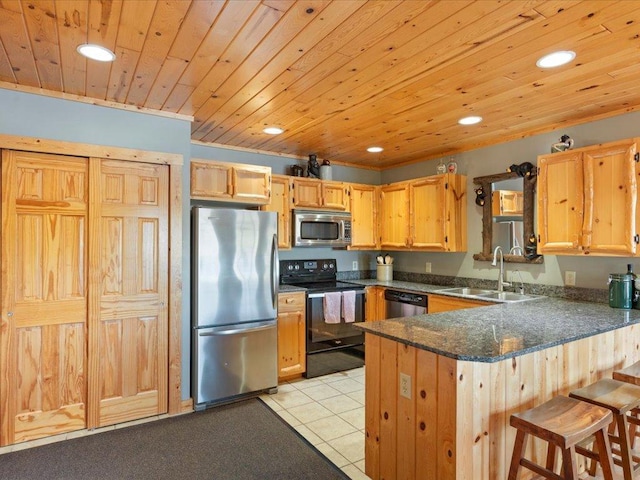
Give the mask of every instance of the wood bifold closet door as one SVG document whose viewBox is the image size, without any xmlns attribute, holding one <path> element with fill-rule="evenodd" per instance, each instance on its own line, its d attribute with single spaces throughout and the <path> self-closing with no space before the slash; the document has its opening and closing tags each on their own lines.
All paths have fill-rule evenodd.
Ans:
<svg viewBox="0 0 640 480">
<path fill-rule="evenodd" d="M 6 445 L 70 431 L 133 419 L 165 412 L 167 408 L 167 358 L 168 166 L 13 151 L 2 151 L 2 316 L 0 323 L 0 445 Z"/>
</svg>

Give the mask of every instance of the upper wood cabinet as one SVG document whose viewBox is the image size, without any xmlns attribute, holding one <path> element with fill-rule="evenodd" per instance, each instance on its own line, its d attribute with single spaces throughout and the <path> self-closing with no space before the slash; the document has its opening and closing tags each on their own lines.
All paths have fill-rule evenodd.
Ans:
<svg viewBox="0 0 640 480">
<path fill-rule="evenodd" d="M 492 216 L 522 216 L 524 207 L 524 195 L 523 191 L 503 190 L 497 190 L 492 192 Z"/>
<path fill-rule="evenodd" d="M 380 190 L 380 248 L 456 252 L 467 251 L 466 177 L 461 175 L 443 174 L 382 186 Z"/>
<path fill-rule="evenodd" d="M 292 202 L 294 207 L 299 208 L 317 208 L 341 210 L 348 210 L 349 205 L 348 196 L 348 186 L 342 182 L 324 181 L 316 179 L 295 177 L 292 182 L 293 184 L 293 197 Z"/>
<path fill-rule="evenodd" d="M 445 174 L 427 177 L 410 182 L 410 248 L 414 250 L 446 251 L 457 252 L 466 251 L 467 236 L 466 231 L 466 177 L 452 174 Z"/>
<path fill-rule="evenodd" d="M 638 241 L 636 227 L 637 201 L 636 174 L 638 158 L 637 139 L 631 139 L 546 155 L 538 156 L 538 253 L 580 255 L 584 254 L 606 256 L 627 256 L 636 254 Z"/>
<path fill-rule="evenodd" d="M 193 159 L 191 163 L 191 197 L 197 199 L 238 202 L 243 203 L 266 204 L 270 202 L 271 186 L 271 168 L 262 166 Z"/>
<path fill-rule="evenodd" d="M 352 242 L 349 249 L 376 249 L 378 237 L 377 230 L 377 204 L 379 188 L 371 185 L 349 184 L 349 191 L 350 210 L 352 219 Z"/>
<path fill-rule="evenodd" d="M 380 234 L 380 248 L 395 249 L 405 249 L 409 244 L 410 226 L 409 187 L 409 183 L 395 183 L 380 187 L 379 217 L 378 215 Z"/>
<path fill-rule="evenodd" d="M 283 249 L 287 249 L 291 248 L 291 197 L 290 193 L 291 185 L 291 177 L 284 175 L 272 175 L 271 182 L 271 202 L 261 208 L 264 210 L 276 212 L 278 217 L 278 248 Z"/>
</svg>

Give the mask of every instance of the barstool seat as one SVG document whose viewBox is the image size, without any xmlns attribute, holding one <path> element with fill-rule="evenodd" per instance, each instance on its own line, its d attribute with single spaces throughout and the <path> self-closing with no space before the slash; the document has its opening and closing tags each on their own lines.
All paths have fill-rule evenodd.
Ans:
<svg viewBox="0 0 640 480">
<path fill-rule="evenodd" d="M 568 396 L 606 408 L 611 411 L 614 420 L 609 428 L 609 440 L 612 445 L 612 450 L 614 462 L 622 467 L 624 480 L 632 480 L 640 467 L 640 459 L 632 454 L 628 432 L 630 423 L 636 423 L 637 419 L 627 415 L 640 406 L 640 387 L 632 384 L 613 379 L 602 379 L 586 387 L 572 391 Z M 589 473 L 594 474 L 593 465 Z"/>
<path fill-rule="evenodd" d="M 510 424 L 517 429 L 517 433 L 508 478 L 510 480 L 516 480 L 522 466 L 548 479 L 578 480 L 576 457 L 576 452 L 601 463 L 605 480 L 613 480 L 610 446 L 606 429 L 612 420 L 611 410 L 564 396 L 557 396 L 546 402 L 529 410 L 511 415 Z M 544 467 L 524 457 L 528 435 L 532 435 L 548 442 L 546 463 Z M 578 443 L 584 441 L 595 435 L 596 450 L 592 451 L 577 446 Z M 562 452 L 562 477 L 554 473 L 557 448 Z"/>
<path fill-rule="evenodd" d="M 640 361 L 625 368 L 613 372 L 612 377 L 617 380 L 640 386 Z M 636 423 L 631 423 L 629 427 L 629 435 L 631 447 L 633 448 L 640 429 L 638 429 Z M 637 419 L 640 425 L 640 409 L 632 409 L 631 415 Z"/>
<path fill-rule="evenodd" d="M 614 371 L 612 377 L 617 380 L 629 383 L 640 386 L 640 361 L 620 370 Z"/>
</svg>

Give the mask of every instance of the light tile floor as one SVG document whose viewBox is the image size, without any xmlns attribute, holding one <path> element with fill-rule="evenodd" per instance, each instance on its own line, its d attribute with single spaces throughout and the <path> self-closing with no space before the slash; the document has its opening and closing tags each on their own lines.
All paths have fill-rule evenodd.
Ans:
<svg viewBox="0 0 640 480">
<path fill-rule="evenodd" d="M 277 393 L 272 395 L 261 395 L 261 399 L 347 475 L 353 480 L 365 480 L 370 479 L 364 473 L 364 441 L 365 437 L 364 412 L 364 367 L 310 379 L 300 379 L 280 384 Z"/>
</svg>

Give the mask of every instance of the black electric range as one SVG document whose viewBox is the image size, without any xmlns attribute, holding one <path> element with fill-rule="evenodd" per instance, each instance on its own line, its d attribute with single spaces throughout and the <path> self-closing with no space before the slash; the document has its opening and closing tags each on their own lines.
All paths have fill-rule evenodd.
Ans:
<svg viewBox="0 0 640 480">
<path fill-rule="evenodd" d="M 306 371 L 305 376 L 309 378 L 360 367 L 364 364 L 364 334 L 353 325 L 364 320 L 365 291 L 362 285 L 337 280 L 337 264 L 335 259 L 320 259 L 316 260 L 280 260 L 280 284 L 298 286 L 306 289 Z M 335 317 L 330 321 L 325 313 L 325 294 L 336 292 L 343 292 L 341 308 L 344 307 L 349 290 L 355 292 L 351 296 L 354 315 L 347 320 L 347 315 L 343 311 L 337 322 Z"/>
</svg>

